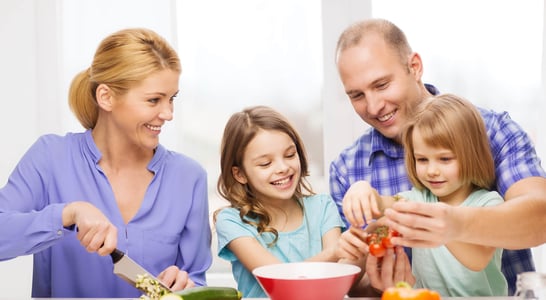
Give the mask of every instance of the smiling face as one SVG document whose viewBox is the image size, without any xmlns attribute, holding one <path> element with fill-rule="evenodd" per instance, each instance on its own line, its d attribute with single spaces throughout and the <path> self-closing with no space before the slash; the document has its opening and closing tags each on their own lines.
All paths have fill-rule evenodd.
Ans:
<svg viewBox="0 0 546 300">
<path fill-rule="evenodd" d="M 472 190 L 472 186 L 468 183 L 464 183 L 461 177 L 460 172 L 459 162 L 455 154 L 449 149 L 442 147 L 435 147 L 431 146 L 423 139 L 419 130 L 415 129 L 412 136 L 413 141 L 415 164 L 415 170 L 417 177 L 420 182 L 443 202 L 454 205 L 462 203 L 468 196 Z"/>
<path fill-rule="evenodd" d="M 292 139 L 284 132 L 276 130 L 266 130 L 260 129 L 247 146 L 244 152 L 242 168 L 234 167 L 231 169 L 236 180 L 242 184 L 249 184 L 255 194 L 256 198 L 263 202 L 275 203 L 280 201 L 291 200 L 299 183 L 301 172 L 300 158 L 298 154 L 296 146 Z"/>
<path fill-rule="evenodd" d="M 131 88 L 124 94 L 118 97 L 114 96 L 108 109 L 110 110 L 110 134 L 116 135 L 118 139 L 124 140 L 128 143 L 137 147 L 151 150 L 155 149 L 159 143 L 159 136 L 161 129 L 165 122 L 173 119 L 173 101 L 178 92 L 179 72 L 168 69 L 165 69 L 152 74 L 139 84 Z"/>
<path fill-rule="evenodd" d="M 342 50 L 338 55 L 337 65 L 342 83 L 354 109 L 361 119 L 375 128 L 386 137 L 399 141 L 399 136 L 402 127 L 406 122 L 414 107 L 428 95 L 421 82 L 422 68 L 421 60 L 418 54 L 412 53 L 407 58 L 402 58 L 392 47 L 388 47 L 384 40 L 379 35 L 373 34 L 358 44 Z"/>
</svg>

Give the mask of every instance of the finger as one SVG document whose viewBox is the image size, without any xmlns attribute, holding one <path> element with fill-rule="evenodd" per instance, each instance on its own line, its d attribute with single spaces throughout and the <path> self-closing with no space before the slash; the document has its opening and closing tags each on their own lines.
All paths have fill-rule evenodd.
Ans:
<svg viewBox="0 0 546 300">
<path fill-rule="evenodd" d="M 376 289 L 381 290 L 383 290 L 382 279 L 381 281 L 380 274 L 378 260 L 378 258 L 372 255 L 368 255 L 366 262 L 365 268 L 370 282 L 370 285 Z"/>
<path fill-rule="evenodd" d="M 394 271 L 393 282 L 406 281 L 407 269 L 406 260 L 407 262 L 407 257 L 404 252 L 402 247 L 395 247 L 396 258 L 395 259 Z"/>
<path fill-rule="evenodd" d="M 387 248 L 385 254 L 382 259 L 381 268 L 381 279 L 383 283 L 384 288 L 394 286 L 394 270 L 395 264 L 394 266 L 395 257 L 394 252 L 392 248 Z"/>
<path fill-rule="evenodd" d="M 190 279 L 188 274 L 184 272 L 185 273 L 187 277 L 185 287 L 184 285 L 184 289 L 191 288 L 196 286 L 193 280 Z"/>
<path fill-rule="evenodd" d="M 404 247 L 398 247 L 397 246 L 396 251 L 397 258 L 401 260 L 401 262 L 400 263 L 404 265 L 405 272 L 403 280 L 408 283 L 412 286 L 414 285 L 416 281 L 412 271 L 410 262 L 408 257 L 403 248 Z"/>
<path fill-rule="evenodd" d="M 158 275 L 157 277 L 165 286 L 169 287 L 173 291 L 182 289 L 184 285 L 180 284 L 177 285 L 177 278 L 179 271 L 178 267 L 174 266 L 169 266 Z"/>
<path fill-rule="evenodd" d="M 360 199 L 358 203 L 359 205 L 359 212 L 361 212 L 362 216 L 362 221 L 360 225 L 361 226 L 369 224 L 373 218 L 373 216 L 370 208 L 371 202 L 369 198 L 365 197 Z"/>
<path fill-rule="evenodd" d="M 112 252 L 117 248 L 117 229 L 114 225 L 112 227 L 107 234 L 104 240 L 104 242 L 102 246 L 98 249 L 97 253 L 102 256 L 104 256 L 108 255 Z"/>
<path fill-rule="evenodd" d="M 354 225 L 356 219 L 353 214 L 353 205 L 349 196 L 347 195 L 346 195 L 343 200 L 342 204 L 343 212 L 347 220 L 350 224 Z"/>
</svg>

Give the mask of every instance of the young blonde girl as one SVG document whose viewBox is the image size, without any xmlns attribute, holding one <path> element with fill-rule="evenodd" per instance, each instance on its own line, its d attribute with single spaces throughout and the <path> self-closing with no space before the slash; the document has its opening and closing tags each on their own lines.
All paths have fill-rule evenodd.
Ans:
<svg viewBox="0 0 546 300">
<path fill-rule="evenodd" d="M 489 191 L 495 179 L 494 164 L 483 120 L 474 106 L 466 100 L 451 94 L 443 94 L 431 98 L 421 104 L 403 132 L 401 139 L 405 150 L 405 162 L 409 177 L 414 187 L 409 191 L 399 193 L 398 196 L 408 201 L 423 202 L 441 202 L 447 205 L 462 206 L 490 206 L 502 203 L 503 199 L 497 192 Z M 412 248 L 412 270 L 416 280 L 415 287 L 424 287 L 438 291 L 443 296 L 507 296 L 507 282 L 501 271 L 501 259 L 502 249 L 456 241 L 452 241 L 438 248 Z M 395 200 L 393 196 L 379 196 L 376 191 L 374 199 L 362 204 L 363 214 L 380 216 L 383 209 L 390 207 Z M 348 246 L 354 235 L 359 235 L 358 231 L 350 230 L 342 237 Z M 356 253 L 350 249 L 347 253 Z"/>
<path fill-rule="evenodd" d="M 233 115 L 226 124 L 221 147 L 221 173 L 218 183 L 218 190 L 221 196 L 229 201 L 230 206 L 215 212 L 215 222 L 218 239 L 218 255 L 231 262 L 233 274 L 244 297 L 258 298 L 267 296 L 252 274 L 253 269 L 263 265 L 286 262 L 306 261 L 338 261 L 335 250 L 343 224 L 332 199 L 328 194 L 319 195 L 315 194 L 305 179 L 308 174 L 308 163 L 303 143 L 297 132 L 283 116 L 273 109 L 263 106 L 257 106 L 248 108 Z"/>
</svg>

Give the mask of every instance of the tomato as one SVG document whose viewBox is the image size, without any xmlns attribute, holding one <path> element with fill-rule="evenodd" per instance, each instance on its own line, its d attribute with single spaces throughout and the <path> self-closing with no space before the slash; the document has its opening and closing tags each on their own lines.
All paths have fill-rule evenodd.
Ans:
<svg viewBox="0 0 546 300">
<path fill-rule="evenodd" d="M 391 237 L 389 236 L 387 236 L 381 239 L 381 243 L 384 248 L 393 248 L 394 246 L 391 241 Z"/>
<path fill-rule="evenodd" d="M 382 257 L 384 256 L 386 252 L 386 248 L 380 243 L 378 242 L 374 242 L 376 243 L 371 243 L 369 246 L 369 253 L 372 255 L 376 257 Z"/>
<path fill-rule="evenodd" d="M 381 300 L 440 300 L 441 298 L 438 292 L 431 290 L 422 288 L 420 289 L 413 289 L 408 283 L 404 282 L 398 282 L 395 287 L 388 288 L 384 291 L 382 295 Z"/>
<path fill-rule="evenodd" d="M 392 242 L 390 238 L 400 236 L 399 233 L 391 229 L 386 226 L 379 226 L 372 232 L 366 237 L 366 242 L 369 246 L 369 252 L 373 255 L 378 257 L 382 257 L 386 251 L 385 250 L 389 248 L 393 248 L 394 244 Z M 377 246 L 380 245 L 381 247 Z"/>
</svg>

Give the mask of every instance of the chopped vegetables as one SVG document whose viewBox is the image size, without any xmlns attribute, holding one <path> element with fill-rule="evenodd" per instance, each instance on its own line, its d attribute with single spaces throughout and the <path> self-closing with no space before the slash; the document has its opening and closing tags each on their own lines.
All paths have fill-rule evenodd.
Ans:
<svg viewBox="0 0 546 300">
<path fill-rule="evenodd" d="M 162 287 L 158 281 L 147 274 L 137 275 L 136 286 L 140 290 L 144 291 L 144 295 L 141 296 L 140 299 L 159 300 L 161 296 L 165 295 L 169 293 L 169 291 Z"/>
</svg>

